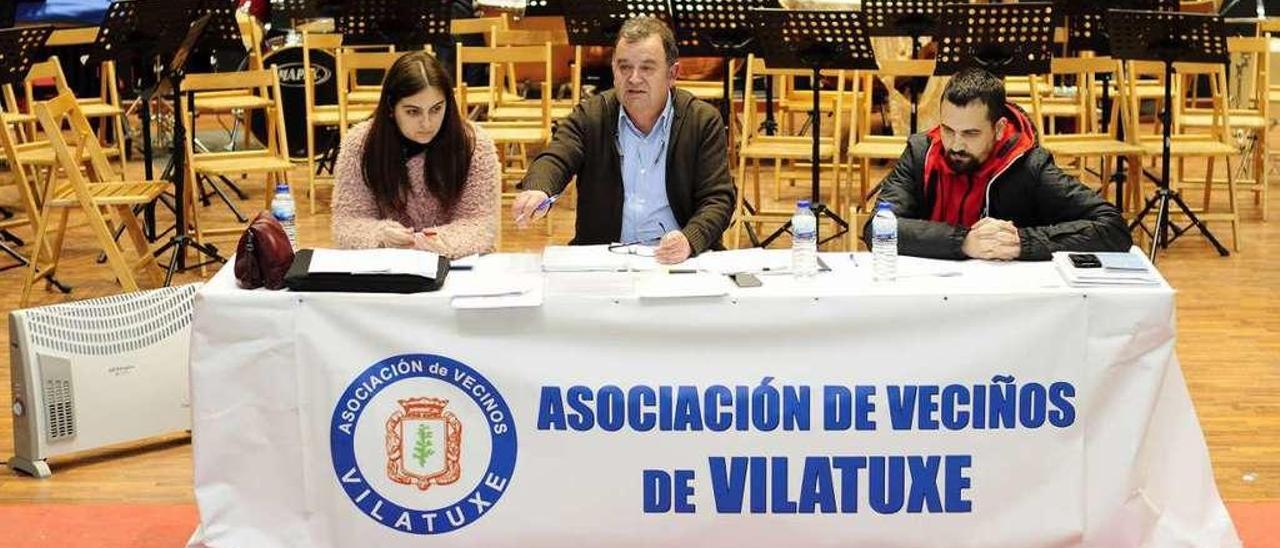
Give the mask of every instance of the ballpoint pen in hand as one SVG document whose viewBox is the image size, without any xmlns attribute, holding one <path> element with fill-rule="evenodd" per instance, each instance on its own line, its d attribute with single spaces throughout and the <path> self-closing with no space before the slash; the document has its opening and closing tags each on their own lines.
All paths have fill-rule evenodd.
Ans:
<svg viewBox="0 0 1280 548">
<path fill-rule="evenodd" d="M 547 210 L 557 201 L 562 194 L 558 194 L 547 197 L 530 213 L 537 213 L 538 211 Z M 516 223 L 519 223 L 525 219 L 526 215 L 525 213 L 521 213 L 515 220 Z"/>
</svg>

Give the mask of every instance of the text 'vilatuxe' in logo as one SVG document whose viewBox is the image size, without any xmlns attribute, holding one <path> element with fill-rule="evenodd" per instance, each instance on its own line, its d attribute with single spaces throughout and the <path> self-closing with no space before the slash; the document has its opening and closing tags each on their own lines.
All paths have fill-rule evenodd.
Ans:
<svg viewBox="0 0 1280 548">
<path fill-rule="evenodd" d="M 331 455 L 338 483 L 360 512 L 386 526 L 401 532 L 426 535 L 446 533 L 469 525 L 487 513 L 507 489 L 513 473 L 517 450 L 516 430 L 508 406 L 493 384 L 473 369 L 447 357 L 425 354 L 396 355 L 373 364 L 352 380 L 335 406 L 330 429 Z"/>
</svg>

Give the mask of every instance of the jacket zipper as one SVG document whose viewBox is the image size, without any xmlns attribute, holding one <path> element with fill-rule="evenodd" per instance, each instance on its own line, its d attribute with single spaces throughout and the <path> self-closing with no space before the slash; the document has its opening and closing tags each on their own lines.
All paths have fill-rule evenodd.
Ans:
<svg viewBox="0 0 1280 548">
<path fill-rule="evenodd" d="M 1017 155 L 1003 168 L 992 176 L 987 185 L 984 198 L 983 217 L 988 217 L 990 210 L 990 196 L 991 190 L 997 180 L 1001 176 L 1016 163 L 1019 159 L 1027 154 L 1032 148 Z"/>
</svg>

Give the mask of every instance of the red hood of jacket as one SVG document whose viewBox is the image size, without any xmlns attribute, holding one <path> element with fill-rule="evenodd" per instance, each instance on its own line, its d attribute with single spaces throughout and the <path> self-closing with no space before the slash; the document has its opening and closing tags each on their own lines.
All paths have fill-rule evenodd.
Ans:
<svg viewBox="0 0 1280 548">
<path fill-rule="evenodd" d="M 955 172 L 945 158 L 945 148 L 941 142 L 941 126 L 928 131 L 930 145 L 925 159 L 924 172 L 925 195 L 932 205 L 930 220 L 968 228 L 981 218 L 986 204 L 988 188 L 995 178 L 1021 157 L 1036 146 L 1037 138 L 1036 130 L 1029 117 L 1016 105 L 1008 103 L 1004 117 L 1008 122 L 999 136 L 990 156 L 974 172 L 962 173 Z"/>
</svg>

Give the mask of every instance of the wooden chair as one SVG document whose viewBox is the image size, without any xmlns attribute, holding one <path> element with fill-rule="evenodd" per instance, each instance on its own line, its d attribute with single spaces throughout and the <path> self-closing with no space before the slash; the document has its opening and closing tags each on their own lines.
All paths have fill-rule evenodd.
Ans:
<svg viewBox="0 0 1280 548">
<path fill-rule="evenodd" d="M 1140 186 L 1142 147 L 1118 138 L 1121 115 L 1130 112 L 1121 106 L 1126 102 L 1127 86 L 1116 86 L 1106 132 L 1102 130 L 1100 117 L 1101 99 L 1100 95 L 1101 85 L 1099 75 L 1110 74 L 1113 82 L 1119 79 L 1123 73 L 1120 62 L 1108 57 L 1057 57 L 1052 60 L 1048 78 L 1031 78 L 1032 116 L 1040 136 L 1040 145 L 1060 159 L 1077 159 L 1081 165 L 1076 174 L 1080 178 L 1087 169 L 1087 159 L 1096 158 L 1101 159 L 1099 175 L 1101 182 L 1100 192 L 1105 195 L 1109 187 L 1111 167 L 1117 158 L 1125 158 L 1129 172 L 1126 180 L 1135 182 L 1128 187 L 1130 194 L 1126 203 L 1140 207 Z M 1044 94 L 1038 87 L 1061 77 L 1073 77 L 1077 93 L 1076 101 L 1071 106 L 1078 114 L 1074 129 L 1070 131 L 1049 126 L 1045 121 L 1052 111 L 1046 109 Z M 1124 116 L 1124 128 L 1136 128 L 1136 121 Z"/>
<path fill-rule="evenodd" d="M 498 16 L 461 19 L 455 19 L 450 22 L 451 34 L 455 37 L 455 41 L 464 36 L 478 36 L 482 38 L 485 46 L 492 46 L 493 31 L 506 31 L 510 29 L 510 21 L 505 13 Z M 459 98 L 459 104 L 464 107 L 464 117 L 474 116 L 477 109 L 489 106 L 491 101 L 493 74 L 490 73 L 490 84 L 483 86 L 469 86 L 468 94 Z M 512 91 L 504 91 L 506 100 L 518 101 L 523 98 Z M 461 87 L 462 81 L 459 77 L 455 82 L 455 87 Z"/>
<path fill-rule="evenodd" d="M 116 80 L 115 66 L 112 61 L 104 61 L 101 67 L 102 74 L 100 92 L 97 96 L 77 99 L 78 107 L 87 118 L 105 120 L 98 132 L 100 140 L 109 129 L 114 140 L 114 147 L 104 152 L 110 157 L 115 157 L 119 160 L 122 177 L 126 167 L 125 134 L 125 112 L 121 105 L 118 89 L 115 84 Z M 36 105 L 35 84 L 38 80 L 52 79 L 58 94 L 74 95 L 67 82 L 59 60 L 54 56 L 43 62 L 34 64 L 24 81 L 26 105 Z M 34 132 L 35 127 L 31 127 L 29 131 Z"/>
<path fill-rule="evenodd" d="M 269 209 L 275 183 L 286 180 L 293 166 L 288 157 L 288 146 L 281 101 L 279 78 L 275 67 L 265 70 L 224 73 L 190 74 L 185 77 L 183 84 L 188 96 L 197 98 L 203 93 L 213 93 L 261 88 L 268 90 L 269 103 L 264 110 L 267 127 L 267 138 L 263 148 L 222 152 L 203 152 L 195 150 L 189 138 L 183 143 L 187 181 L 196 181 L 199 176 L 223 176 L 235 174 L 266 174 L 263 207 Z M 196 241 L 203 242 L 209 236 L 217 234 L 240 234 L 242 227 L 211 229 L 202 226 L 194 204 L 194 193 L 188 191 L 186 203 L 194 223 Z M 189 136 L 194 130 L 194 120 L 186 115 L 182 121 Z"/>
<path fill-rule="evenodd" d="M 502 78 L 495 78 L 504 88 L 502 93 L 491 93 L 487 96 L 494 102 L 488 105 L 487 119 L 495 121 L 508 120 L 532 120 L 541 117 L 539 100 L 526 100 L 518 91 L 518 74 L 513 65 L 502 65 Z M 496 28 L 491 33 L 490 43 L 496 47 L 515 46 L 533 46 L 549 44 L 553 47 L 569 47 L 567 35 L 546 30 L 500 30 Z M 572 46 L 573 50 L 570 74 L 571 95 L 568 99 L 551 99 L 551 118 L 556 120 L 567 117 L 581 100 L 581 80 L 582 50 L 581 46 Z"/>
<path fill-rule="evenodd" d="M 809 74 L 808 70 L 769 69 L 762 60 L 750 55 L 747 60 L 742 125 L 735 180 L 738 187 L 735 222 L 733 228 L 732 243 L 735 248 L 740 247 L 746 223 L 753 223 L 754 230 L 762 230 L 764 222 L 785 222 L 793 213 L 792 209 L 778 210 L 764 210 L 760 187 L 760 160 L 774 160 L 774 179 L 784 177 L 781 166 L 786 161 L 795 165 L 789 177 L 809 180 L 810 172 L 801 162 L 810 162 L 812 154 L 812 139 L 806 135 L 767 135 L 758 129 L 757 116 L 757 105 L 754 99 L 754 80 L 756 76 L 770 77 Z M 840 204 L 841 138 L 843 129 L 842 116 L 845 93 L 833 91 L 833 122 L 821 126 L 833 128 L 832 135 L 819 137 L 819 162 L 823 163 L 822 169 L 831 172 L 834 177 L 832 204 Z M 824 76 L 836 77 L 836 90 L 844 90 L 845 71 L 823 71 Z M 747 196 L 747 162 L 752 163 L 752 197 L 749 203 Z"/>
<path fill-rule="evenodd" d="M 24 134 L 28 115 L 13 112 L 9 107 L 0 108 L 0 147 L 3 151 L 5 160 L 11 173 L 10 182 L 17 192 L 17 203 L 8 205 L 18 211 L 5 211 L 9 217 L 0 220 L 0 230 L 7 231 L 18 228 L 29 228 L 31 233 L 35 233 L 38 210 L 32 195 L 32 185 L 27 170 L 34 167 L 23 157 L 29 157 L 32 149 L 53 154 L 47 143 L 26 144 L 20 136 Z M 7 96 L 12 96 L 12 85 L 4 85 L 3 90 Z"/>
<path fill-rule="evenodd" d="M 879 71 L 859 71 L 854 78 L 854 98 L 850 110 L 851 126 L 847 151 L 846 173 L 852 186 L 853 171 L 858 170 L 860 183 L 856 195 L 851 189 L 848 194 L 857 198 L 850 203 L 864 207 L 871 199 L 871 165 L 874 160 L 885 160 L 893 162 L 900 158 L 906 148 L 909 135 L 876 135 L 871 132 L 873 85 L 877 78 L 887 76 L 897 78 L 930 78 L 935 70 L 936 62 L 932 60 L 879 60 Z"/>
<path fill-rule="evenodd" d="M 133 270 L 143 268 L 157 285 L 163 278 L 132 207 L 152 202 L 169 188 L 168 182 L 120 182 L 112 170 L 85 115 L 80 111 L 75 96 L 65 92 L 49 102 L 35 104 L 35 113 L 61 168 L 68 178 L 67 184 L 48 184 L 36 194 L 40 209 L 37 218 L 36 238 L 24 283 L 20 306 L 27 307 L 34 282 L 56 272 L 66 228 L 67 213 L 76 208 L 81 211 L 95 237 L 105 252 L 108 264 L 124 291 L 137 291 L 139 287 L 133 276 Z M 113 236 L 112 228 L 104 211 L 113 211 L 124 226 L 135 248 L 137 259 L 129 262 Z M 50 216 L 54 210 L 60 210 L 61 218 L 51 251 L 50 264 L 41 266 L 41 251 L 46 249 Z M 75 150 L 70 147 L 62 129 L 68 123 L 76 141 Z M 82 157 L 88 157 L 86 172 L 81 171 Z"/>
<path fill-rule="evenodd" d="M 0 230 L 28 226 L 34 234 L 39 209 L 35 197 L 36 188 L 43 188 L 48 178 L 53 177 L 57 164 L 55 153 L 47 140 L 38 140 L 28 136 L 27 123 L 37 121 L 33 114 L 20 113 L 7 106 L 0 109 L 0 145 L 11 174 L 11 182 L 17 189 L 19 214 L 0 222 Z M 12 106 L 14 94 L 11 84 L 0 87 L 7 103 Z"/>
<path fill-rule="evenodd" d="M 269 108 L 273 102 L 266 87 L 218 91 L 211 91 L 198 95 L 194 103 L 193 115 L 205 114 L 238 113 Z M 255 71 L 264 69 L 261 45 L 263 41 L 263 28 L 252 16 L 237 11 L 236 17 L 242 40 L 247 52 L 244 70 Z M 237 119 L 237 127 L 243 127 L 241 147 L 247 150 L 251 145 L 252 135 L 248 128 L 248 124 Z"/>
<path fill-rule="evenodd" d="M 854 203 L 850 203 L 847 209 L 845 218 L 849 224 L 849 229 L 845 235 L 845 246 L 848 251 L 855 252 L 866 247 L 862 240 L 862 226 L 864 215 L 869 215 L 870 213 L 864 214 L 861 210 L 861 204 Z"/>
<path fill-rule="evenodd" d="M 349 123 L 355 123 L 371 116 L 377 101 L 368 102 L 366 96 L 360 102 L 348 97 L 345 115 L 342 111 L 341 101 L 331 104 L 318 104 L 316 100 L 316 80 L 311 58 L 311 52 L 317 50 L 325 51 L 335 58 L 335 73 L 329 76 L 342 82 L 343 69 L 337 64 L 343 44 L 342 34 L 302 32 L 304 93 L 307 121 L 306 130 L 307 188 L 309 211 L 314 214 L 317 194 L 321 187 L 331 187 L 334 181 L 332 172 L 325 174 L 318 173 L 318 153 L 339 146 L 338 142 L 316 143 L 316 128 L 339 127 L 344 119 Z M 345 128 L 339 131 L 345 134 Z M 362 99 L 360 95 L 354 99 Z"/>
<path fill-rule="evenodd" d="M 1227 37 L 1228 51 L 1233 55 L 1244 56 L 1246 69 L 1237 78 L 1241 85 L 1241 95 L 1237 95 L 1234 88 L 1229 87 L 1225 89 L 1229 104 L 1238 105 L 1229 109 L 1229 135 L 1233 136 L 1238 132 L 1245 134 L 1253 141 L 1249 149 L 1252 175 L 1252 180 L 1239 180 L 1236 184 L 1254 192 L 1255 203 L 1260 206 L 1262 220 L 1267 220 L 1267 191 L 1268 185 L 1267 152 L 1269 145 L 1270 114 L 1269 77 L 1270 44 L 1268 37 Z M 1183 104 L 1177 120 L 1182 128 L 1211 128 L 1214 122 L 1212 109 L 1187 107 Z"/>
<path fill-rule="evenodd" d="M 343 48 L 338 51 L 336 63 L 337 71 L 338 118 L 337 125 L 340 139 L 344 137 L 351 126 L 369 118 L 381 97 L 381 86 L 376 87 L 378 95 L 370 97 L 368 87 L 361 89 L 357 81 L 357 75 L 370 71 L 377 71 L 385 74 L 405 52 L 359 50 Z"/>
<path fill-rule="evenodd" d="M 674 86 L 689 92 L 695 97 L 701 100 L 709 102 L 718 102 L 724 100 L 724 90 L 722 80 L 718 78 L 713 80 L 705 80 L 681 79 L 678 75 Z M 715 58 L 709 59 L 695 57 L 687 59 L 689 61 L 718 62 L 721 60 Z M 723 69 L 732 71 L 732 65 L 724 66 Z"/>
<path fill-rule="evenodd" d="M 551 105 L 552 53 L 550 44 L 522 46 L 497 46 L 469 47 L 459 43 L 455 52 L 456 100 L 462 115 L 466 116 L 464 100 L 470 92 L 461 75 L 465 66 L 480 64 L 490 66 L 489 105 L 496 102 L 495 95 L 501 92 L 502 86 L 494 80 L 502 69 L 499 65 L 539 67 L 542 73 L 540 97 L 537 101 L 539 116 L 535 119 L 475 122 L 478 126 L 483 127 L 493 140 L 498 152 L 502 174 L 499 179 L 500 189 L 500 199 L 514 198 L 516 193 L 506 191 L 506 181 L 519 181 L 527 171 L 528 163 L 525 147 L 529 145 L 544 146 L 551 141 Z M 509 147 L 516 152 L 508 152 Z"/>
<path fill-rule="evenodd" d="M 1238 252 L 1242 246 L 1239 230 L 1239 222 L 1234 174 L 1231 169 L 1231 159 L 1240 152 L 1230 141 L 1230 124 L 1225 95 L 1225 67 L 1221 65 L 1190 63 L 1175 63 L 1175 72 L 1179 77 L 1174 78 L 1172 95 L 1175 100 L 1171 141 L 1171 158 L 1180 163 L 1188 158 L 1205 158 L 1207 162 L 1204 186 L 1204 209 L 1196 214 L 1204 222 L 1226 221 L 1231 224 L 1233 247 Z M 1182 133 L 1179 118 L 1184 76 L 1208 76 L 1212 93 L 1212 123 L 1207 132 Z M 1138 80 L 1134 74 L 1160 72 L 1164 70 L 1162 63 L 1143 61 L 1128 61 L 1125 65 L 1124 85 L 1129 87 L 1124 92 L 1124 107 L 1129 109 L 1128 119 L 1137 121 L 1139 109 L 1136 88 Z M 1216 211 L 1210 207 L 1215 161 L 1222 157 L 1227 177 L 1228 208 L 1224 211 Z M 1142 148 L 1145 156 L 1159 159 L 1162 154 L 1162 136 L 1134 132 L 1125 132 L 1131 143 Z M 1187 185 L 1178 169 L 1170 172 L 1170 187 L 1180 190 Z M 1141 178 L 1135 178 L 1131 183 L 1140 184 Z"/>
</svg>

